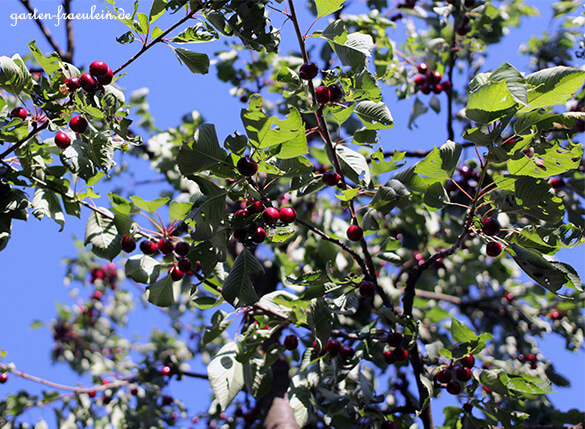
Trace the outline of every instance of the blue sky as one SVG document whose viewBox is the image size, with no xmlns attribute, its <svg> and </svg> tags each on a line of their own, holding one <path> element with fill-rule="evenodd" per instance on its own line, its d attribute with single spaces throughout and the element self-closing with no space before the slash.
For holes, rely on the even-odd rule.
<svg viewBox="0 0 585 429">
<path fill-rule="evenodd" d="M 22 370 L 55 381 L 72 384 L 82 382 L 63 365 L 50 365 L 49 354 L 52 343 L 51 334 L 47 329 L 30 330 L 29 326 L 34 319 L 49 321 L 56 315 L 55 302 L 73 303 L 63 282 L 65 268 L 61 262 L 64 257 L 74 256 L 76 251 L 70 237 L 83 237 L 88 212 L 83 212 L 81 220 L 68 217 L 64 232 L 58 232 L 58 226 L 49 220 L 38 221 L 31 216 L 28 222 L 14 221 L 13 237 L 4 251 L 0 252 L 0 268 L 3 272 L 0 287 L 0 348 L 8 352 L 7 360 L 13 362 Z M 227 135 L 243 128 L 239 119 L 242 106 L 229 92 L 229 86 L 216 80 L 213 68 L 208 76 L 194 75 L 180 65 L 168 46 L 158 45 L 124 71 L 128 74 L 119 81 L 128 92 L 147 86 L 151 90 L 148 97 L 157 127 L 162 129 L 179 124 L 182 116 L 195 109 L 203 112 L 206 121 L 216 124 L 220 140 Z M 79 21 L 75 23 L 76 39 L 75 64 L 87 66 L 92 60 L 104 60 L 113 68 L 119 66 L 138 49 L 137 45 L 120 45 L 113 39 L 126 31 L 120 23 L 99 21 Z M 386 98 L 397 126 L 382 135 L 381 141 L 385 149 L 425 149 L 442 144 L 446 137 L 444 111 L 437 115 L 431 112 L 419 119 L 420 127 L 411 131 L 406 129 L 412 101 L 396 102 L 388 92 Z M 573 379 L 573 388 L 560 390 L 552 399 L 563 410 L 578 407 L 583 410 L 585 398 L 584 352 L 573 354 L 566 352 L 560 339 L 552 338 L 542 344 L 544 353 L 550 358 L 562 363 L 562 372 Z M 0 21 L 1 55 L 28 54 L 27 43 L 35 37 L 44 52 L 50 49 L 32 21 L 21 21 L 14 27 L 10 15 L 25 11 L 17 0 L 3 0 Z M 534 28 L 546 28 L 547 16 L 533 19 L 532 23 L 512 31 L 505 44 L 492 50 L 484 71 L 506 60 L 522 70 L 527 70 L 529 58 L 518 56 L 517 50 Z M 172 394 L 183 399 L 197 411 L 205 411 L 196 404 L 207 401 L 208 391 L 204 381 L 188 380 L 170 385 Z M 156 309 L 138 310 L 139 314 L 128 331 L 146 333 L 151 326 L 161 326 L 164 320 Z M 574 265 L 581 275 L 585 276 L 585 253 L 582 248 L 569 252 L 560 252 L 559 258 Z M 10 382 L 0 386 L 0 397 L 21 388 L 39 392 L 39 385 L 12 377 Z M 94 4 L 98 13 L 107 4 L 87 0 L 74 3 L 74 11 L 89 11 Z M 33 1 L 41 11 L 53 13 L 57 11 L 58 2 L 50 0 Z M 138 164 L 132 169 L 137 181 L 149 178 L 150 173 L 145 165 Z M 220 41 L 207 45 L 193 46 L 210 54 L 224 46 Z M 54 20 L 47 25 L 60 43 L 64 44 L 63 28 L 54 26 Z M 287 24 L 282 42 L 293 50 L 296 46 L 291 42 L 292 27 Z M 156 197 L 157 188 L 143 186 L 138 190 L 144 198 Z M 312 20 L 305 11 L 300 11 L 303 28 L 307 28 Z M 400 26 L 391 36 L 401 40 L 404 26 Z M 38 414 L 52 420 L 52 412 L 45 410 Z M 549 1 L 534 1 L 536 6 L 549 7 Z M 322 29 L 327 23 L 322 19 L 312 29 Z M 120 2 L 128 11 L 132 2 Z"/>
</svg>

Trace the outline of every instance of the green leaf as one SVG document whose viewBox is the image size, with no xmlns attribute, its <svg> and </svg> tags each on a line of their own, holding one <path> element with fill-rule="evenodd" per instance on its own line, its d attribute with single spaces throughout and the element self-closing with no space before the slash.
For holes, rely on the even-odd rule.
<svg viewBox="0 0 585 429">
<path fill-rule="evenodd" d="M 509 390 L 530 395 L 545 395 L 553 392 L 552 387 L 550 382 L 527 374 L 520 374 L 516 375 L 510 375 L 507 387 Z"/>
<path fill-rule="evenodd" d="M 428 187 L 424 194 L 423 202 L 427 208 L 431 211 L 436 211 L 444 207 L 449 201 L 449 197 L 443 186 L 440 182 L 435 182 Z"/>
<path fill-rule="evenodd" d="M 216 31 L 211 27 L 203 23 L 198 23 L 193 26 L 187 28 L 180 33 L 180 34 L 173 38 L 172 42 L 181 44 L 198 43 L 213 41 L 218 39 L 219 37 Z"/>
<path fill-rule="evenodd" d="M 85 233 L 85 238 L 84 245 L 92 243 L 92 251 L 98 256 L 111 260 L 121 252 L 121 238 L 118 233 L 114 220 L 114 215 L 110 212 L 102 208 L 101 210 L 110 214 L 112 218 L 107 217 L 97 212 L 92 212 L 88 220 Z"/>
<path fill-rule="evenodd" d="M 89 148 L 87 143 L 81 140 L 75 140 L 74 136 L 70 136 L 73 143 L 65 149 L 60 152 L 60 157 L 63 164 L 73 173 L 87 181 L 97 173 L 97 169 L 91 159 L 89 152 Z M 53 138 L 48 140 L 54 140 Z"/>
<path fill-rule="evenodd" d="M 469 94 L 465 113 L 468 118 L 479 123 L 487 124 L 502 117 L 511 109 L 518 105 L 504 81 L 498 82 L 489 82 Z"/>
<path fill-rule="evenodd" d="M 430 177 L 436 179 L 441 179 L 445 180 L 450 179 L 453 175 L 454 170 L 459 160 L 462 149 L 461 145 L 451 141 L 448 141 L 439 148 L 440 149 L 435 148 L 421 161 L 417 163 L 414 172 L 424 176 Z"/>
<path fill-rule="evenodd" d="M 555 228 L 549 228 L 542 226 L 529 226 L 512 231 L 505 237 L 505 242 L 517 244 L 525 248 L 531 248 L 539 252 L 551 255 L 562 249 L 570 249 L 585 243 L 584 229 L 572 224 L 566 224 Z"/>
<path fill-rule="evenodd" d="M 175 201 L 172 201 L 169 206 L 169 216 L 171 221 L 182 220 L 192 211 L 193 204 L 189 203 L 183 203 Z"/>
<path fill-rule="evenodd" d="M 225 300 L 237 308 L 243 306 L 251 305 L 258 301 L 258 297 L 250 277 L 251 274 L 260 274 L 263 270 L 262 266 L 249 249 L 245 247 L 237 257 L 223 286 L 222 290 L 222 294 Z"/>
<path fill-rule="evenodd" d="M 452 318 L 451 329 L 451 333 L 454 342 L 459 343 L 463 343 L 473 341 L 477 339 L 477 337 L 471 329 L 464 325 L 456 319 Z"/>
<path fill-rule="evenodd" d="M 0 88 L 5 90 L 10 93 L 17 95 L 32 84 L 32 78 L 20 55 L 16 54 L 10 58 L 5 56 L 0 57 Z"/>
<path fill-rule="evenodd" d="M 388 129 L 392 127 L 394 123 L 392 116 L 387 106 L 382 102 L 375 102 L 367 100 L 358 103 L 355 107 L 355 112 L 366 128 L 371 130 Z"/>
<path fill-rule="evenodd" d="M 511 95 L 517 103 L 527 106 L 528 101 L 526 81 L 523 75 L 515 68 L 507 62 L 505 62 L 490 74 L 489 81 L 494 82 L 505 82 L 508 89 Z"/>
<path fill-rule="evenodd" d="M 312 303 L 308 313 L 308 324 L 311 329 L 312 330 L 320 348 L 323 349 L 331 334 L 333 319 L 327 302 L 322 298 L 316 298 Z"/>
<path fill-rule="evenodd" d="M 139 283 L 151 284 L 155 282 L 159 276 L 161 264 L 157 260 L 149 256 L 143 255 L 133 255 L 126 261 L 125 268 L 125 273 L 127 277 Z"/>
<path fill-rule="evenodd" d="M 525 273 L 543 287 L 556 294 L 564 286 L 579 290 L 582 290 L 580 277 L 573 268 L 566 264 L 551 259 L 532 249 L 525 249 L 513 243 L 505 249 Z"/>
<path fill-rule="evenodd" d="M 374 47 L 374 43 L 372 38 L 369 34 L 359 33 L 350 33 L 347 36 L 343 44 L 336 43 L 330 41 L 330 45 L 337 55 L 344 66 L 349 66 L 354 70 L 364 69 L 366 65 L 366 60 L 371 54 Z"/>
<path fill-rule="evenodd" d="M 207 74 L 209 70 L 210 61 L 207 55 L 202 53 L 197 53 L 186 49 L 180 48 L 176 48 L 174 51 L 178 58 L 180 62 L 185 64 L 189 69 L 192 73 Z"/>
<path fill-rule="evenodd" d="M 545 181 L 529 177 L 520 177 L 514 181 L 514 195 L 516 204 L 526 210 L 526 214 L 541 219 L 554 223 L 561 221 L 565 211 L 563 201 Z M 503 211 L 507 211 L 507 207 L 502 207 Z"/>
<path fill-rule="evenodd" d="M 210 385 L 222 411 L 226 409 L 245 384 L 242 364 L 236 360 L 237 346 L 235 342 L 229 342 L 221 348 L 211 361 L 207 369 L 209 381 Z"/>
<path fill-rule="evenodd" d="M 539 178 L 546 178 L 564 173 L 570 170 L 578 168 L 584 150 L 577 144 L 571 145 L 567 148 L 562 147 L 556 140 L 552 144 L 548 142 L 535 145 L 534 150 L 534 154 L 530 157 L 526 156 L 522 151 L 518 151 L 507 163 L 510 174 L 518 176 L 529 176 Z"/>
<path fill-rule="evenodd" d="M 370 207 L 384 214 L 388 213 L 395 207 L 401 204 L 409 199 L 410 193 L 406 187 L 399 181 L 391 178 L 385 185 L 379 188 L 370 203 Z"/>
<path fill-rule="evenodd" d="M 225 150 L 220 147 L 214 124 L 203 124 L 195 130 L 193 141 L 182 145 L 177 155 L 177 162 L 181 173 L 185 176 L 209 169 L 217 164 L 224 163 L 228 155 Z"/>
<path fill-rule="evenodd" d="M 405 157 L 405 152 L 394 151 L 389 162 L 386 161 L 383 150 L 380 148 L 370 156 L 371 162 L 371 167 L 370 167 L 372 176 L 375 176 L 392 171 L 403 166 L 405 163 L 400 161 L 403 161 Z"/>
<path fill-rule="evenodd" d="M 174 282 L 170 275 L 169 274 L 146 288 L 146 294 L 149 302 L 160 307 L 168 307 L 175 304 L 177 302 L 181 292 L 181 282 Z"/>
<path fill-rule="evenodd" d="M 29 49 L 33 55 L 36 61 L 47 74 L 47 75 L 51 75 L 55 72 L 59 70 L 59 57 L 54 53 L 48 57 L 45 57 L 40 50 L 36 45 L 36 40 L 32 40 L 28 45 Z"/>
<path fill-rule="evenodd" d="M 315 4 L 317 8 L 318 17 L 323 17 L 332 13 L 336 11 L 341 8 L 345 0 L 315 0 Z"/>
<path fill-rule="evenodd" d="M 145 200 L 140 197 L 136 196 L 131 196 L 130 198 L 133 203 L 141 209 L 146 211 L 150 213 L 154 212 L 166 204 L 171 198 L 167 197 L 160 198 L 150 201 Z"/>
<path fill-rule="evenodd" d="M 343 171 L 345 175 L 357 185 L 362 179 L 366 185 L 369 185 L 371 181 L 371 176 L 368 164 L 364 156 L 359 153 L 344 146 L 339 145 L 336 148 L 337 155 L 342 165 Z"/>
<path fill-rule="evenodd" d="M 508 376 L 505 371 L 501 369 L 497 369 L 491 370 L 483 369 L 480 374 L 480 381 L 482 385 L 497 393 L 501 395 L 507 396 L 509 394 L 507 386 L 508 386 L 509 380 Z"/>
<path fill-rule="evenodd" d="M 63 230 L 65 223 L 65 218 L 59 199 L 54 191 L 45 188 L 37 187 L 35 191 L 32 203 L 33 209 L 32 214 L 39 219 L 41 219 L 46 216 L 54 220 L 61 227 L 59 231 Z"/>
<path fill-rule="evenodd" d="M 221 310 L 217 310 L 212 317 L 210 326 L 206 326 L 202 339 L 202 344 L 204 345 L 208 344 L 224 332 L 231 324 L 233 320 L 226 320 L 228 314 Z"/>
<path fill-rule="evenodd" d="M 277 243 L 281 243 L 286 241 L 294 235 L 296 231 L 295 227 L 291 225 L 281 226 L 272 229 L 269 237 L 270 237 L 271 242 Z"/>
<path fill-rule="evenodd" d="M 153 23 L 154 22 L 163 15 L 166 9 L 167 5 L 167 0 L 153 0 L 149 14 L 149 23 Z M 155 38 L 156 37 L 153 32 L 153 38 Z"/>
<path fill-rule="evenodd" d="M 577 68 L 561 66 L 557 66 L 538 71 L 527 76 L 526 80 L 532 87 L 528 92 L 528 99 L 529 107 L 520 108 L 519 113 L 524 113 L 530 110 L 547 107 L 554 105 L 564 104 L 582 87 L 585 80 L 585 71 Z"/>
<path fill-rule="evenodd" d="M 108 196 L 112 205 L 112 209 L 117 213 L 125 215 L 129 215 L 135 212 L 132 203 L 124 198 L 116 194 L 112 193 L 107 193 Z"/>
<path fill-rule="evenodd" d="M 341 191 L 341 195 L 340 196 L 337 192 L 335 195 L 340 201 L 349 201 L 356 197 L 359 192 L 359 188 L 352 188 Z"/>
</svg>

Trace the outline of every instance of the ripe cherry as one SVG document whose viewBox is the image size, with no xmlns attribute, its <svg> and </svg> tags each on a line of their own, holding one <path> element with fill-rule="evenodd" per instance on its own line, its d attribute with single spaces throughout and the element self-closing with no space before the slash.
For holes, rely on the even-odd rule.
<svg viewBox="0 0 585 429">
<path fill-rule="evenodd" d="M 172 368 L 170 366 L 166 365 L 161 368 L 161 374 L 165 376 L 167 376 L 171 374 L 172 372 Z"/>
<path fill-rule="evenodd" d="M 427 82 L 427 78 L 426 75 L 421 74 L 417 74 L 416 76 L 415 74 L 414 81 L 415 85 L 420 86 Z"/>
<path fill-rule="evenodd" d="M 305 63 L 300 67 L 299 72 L 299 76 L 304 80 L 310 80 L 316 77 L 318 73 L 319 70 L 317 65 L 316 64 L 312 62 L 307 62 L 309 63 Z"/>
<path fill-rule="evenodd" d="M 252 214 L 246 209 L 240 209 L 236 211 L 235 216 L 237 218 L 244 219 L 250 216 Z"/>
<path fill-rule="evenodd" d="M 280 218 L 280 214 L 279 210 L 273 207 L 268 207 L 264 210 L 263 217 L 264 221 L 269 225 L 274 225 L 279 219 Z"/>
<path fill-rule="evenodd" d="M 350 225 L 346 232 L 347 236 L 348 239 L 352 241 L 356 241 L 356 242 L 362 239 L 363 235 L 363 231 L 361 227 L 357 225 Z"/>
<path fill-rule="evenodd" d="M 428 67 L 426 63 L 420 63 L 417 65 L 417 69 L 419 73 L 424 75 L 428 73 Z"/>
<path fill-rule="evenodd" d="M 264 228 L 262 227 L 256 227 L 253 231 L 252 235 L 252 239 L 255 243 L 259 244 L 263 242 L 266 238 L 266 232 Z"/>
<path fill-rule="evenodd" d="M 341 345 L 339 341 L 334 339 L 330 339 L 327 343 L 325 349 L 325 351 L 330 353 L 333 356 L 338 355 L 336 354 L 340 351 Z"/>
<path fill-rule="evenodd" d="M 186 241 L 181 241 L 175 245 L 175 249 L 174 250 L 176 254 L 182 257 L 184 257 L 189 253 L 190 247 L 189 243 L 185 242 Z"/>
<path fill-rule="evenodd" d="M 553 177 L 548 181 L 549 184 L 553 189 L 557 189 L 563 186 L 564 186 L 564 182 L 562 178 L 560 177 Z"/>
<path fill-rule="evenodd" d="M 181 272 L 186 273 L 187 273 L 191 272 L 192 268 L 192 263 L 189 259 L 183 258 L 178 261 L 177 266 Z"/>
<path fill-rule="evenodd" d="M 353 358 L 355 355 L 355 350 L 350 346 L 346 345 L 342 345 L 340 348 L 339 353 L 341 357 L 345 360 L 349 360 Z"/>
<path fill-rule="evenodd" d="M 490 236 L 495 236 L 500 232 L 501 228 L 501 227 L 497 219 L 493 217 L 487 217 L 482 220 L 482 229 L 481 229 L 484 234 Z"/>
<path fill-rule="evenodd" d="M 503 248 L 500 242 L 492 241 L 486 244 L 486 253 L 488 256 L 495 257 L 501 254 Z"/>
<path fill-rule="evenodd" d="M 95 290 L 90 298 L 98 301 L 102 299 L 103 293 L 101 291 L 97 290 L 96 291 Z"/>
<path fill-rule="evenodd" d="M 455 374 L 457 379 L 463 382 L 467 382 L 471 379 L 472 375 L 471 369 L 466 367 L 460 366 L 462 367 L 457 367 L 455 370 Z"/>
<path fill-rule="evenodd" d="M 123 251 L 127 253 L 129 253 L 133 252 L 136 248 L 136 244 L 135 239 L 129 236 L 126 236 L 122 238 L 121 245 Z"/>
<path fill-rule="evenodd" d="M 87 130 L 88 126 L 88 122 L 87 121 L 84 117 L 80 116 L 76 116 L 72 117 L 69 123 L 70 128 L 75 132 L 78 133 L 82 134 L 83 133 Z"/>
<path fill-rule="evenodd" d="M 397 361 L 404 361 L 408 359 L 408 350 L 400 347 L 395 349 L 392 352 L 393 356 L 395 357 Z"/>
<path fill-rule="evenodd" d="M 166 238 L 161 238 L 158 242 L 157 246 L 159 251 L 163 254 L 167 255 L 173 252 L 174 248 L 174 246 L 171 241 Z"/>
<path fill-rule="evenodd" d="M 475 363 L 475 359 L 473 355 L 470 354 L 466 356 L 460 359 L 459 359 L 458 363 L 463 366 L 469 368 L 473 368 Z"/>
<path fill-rule="evenodd" d="M 375 295 L 376 290 L 376 284 L 370 281 L 363 281 L 359 286 L 359 291 L 360 295 L 364 298 L 370 298 Z"/>
<path fill-rule="evenodd" d="M 386 340 L 388 344 L 392 347 L 400 347 L 402 344 L 404 337 L 401 333 L 396 332 L 393 332 L 389 333 Z"/>
<path fill-rule="evenodd" d="M 89 71 L 91 75 L 96 77 L 103 76 L 107 74 L 108 66 L 105 62 L 101 61 L 95 61 L 90 64 Z"/>
<path fill-rule="evenodd" d="M 386 363 L 390 365 L 395 363 L 396 361 L 396 357 L 393 355 L 392 350 L 385 350 L 383 354 L 384 360 Z"/>
<path fill-rule="evenodd" d="M 452 379 L 452 375 L 451 370 L 450 370 L 446 368 L 437 373 L 436 378 L 439 383 L 445 384 L 449 383 Z"/>
<path fill-rule="evenodd" d="M 453 395 L 458 395 L 461 391 L 461 385 L 456 381 L 451 381 L 447 384 L 447 388 L 446 386 L 448 392 Z"/>
<path fill-rule="evenodd" d="M 7 382 L 8 380 L 8 374 L 4 372 L 5 373 L 0 373 L 0 384 L 3 384 Z"/>
<path fill-rule="evenodd" d="M 98 83 L 96 79 L 90 74 L 88 73 L 83 73 L 79 78 L 79 83 L 82 88 L 86 91 L 91 92 L 96 91 L 98 88 Z"/>
<path fill-rule="evenodd" d="M 169 270 L 168 272 L 170 275 L 173 281 L 177 281 L 181 280 L 184 276 L 184 273 L 179 269 L 177 265 L 173 265 Z"/>
<path fill-rule="evenodd" d="M 286 224 L 294 222 L 296 218 L 297 214 L 295 210 L 291 207 L 282 207 L 279 211 L 279 217 L 282 222 Z"/>
<path fill-rule="evenodd" d="M 431 80 L 434 83 L 438 83 L 441 81 L 442 77 L 441 73 L 435 71 L 430 74 Z"/>
<path fill-rule="evenodd" d="M 140 245 L 140 249 L 144 255 L 151 255 L 157 252 L 157 245 L 158 244 L 151 240 L 146 239 L 148 240 L 145 240 L 141 241 Z"/>
<path fill-rule="evenodd" d="M 70 77 L 65 80 L 64 83 L 70 92 L 73 92 L 80 88 L 79 78 L 77 77 Z"/>
<path fill-rule="evenodd" d="M 165 395 L 165 396 L 162 397 L 162 405 L 165 406 L 171 405 L 173 402 L 173 398 L 170 396 Z"/>
<path fill-rule="evenodd" d="M 442 87 L 445 92 L 447 92 L 451 91 L 452 87 L 452 85 L 451 81 L 447 80 L 443 80 L 441 83 Z"/>
<path fill-rule="evenodd" d="M 341 86 L 337 84 L 333 84 L 328 87 L 330 91 L 330 101 L 333 102 L 338 102 L 342 99 L 344 94 Z"/>
<path fill-rule="evenodd" d="M 515 298 L 514 295 L 508 292 L 507 292 L 504 296 L 506 300 L 510 303 L 514 301 Z"/>
<path fill-rule="evenodd" d="M 23 121 L 27 118 L 28 114 L 26 110 L 22 107 L 17 107 L 11 111 L 9 116 L 12 118 L 19 118 L 23 120 Z"/>
<path fill-rule="evenodd" d="M 323 183 L 324 183 L 329 186 L 333 186 L 337 185 L 341 178 L 341 177 L 337 172 L 333 171 L 327 171 L 323 174 L 322 179 Z"/>
<path fill-rule="evenodd" d="M 290 334 L 285 337 L 284 341 L 284 345 L 287 350 L 293 350 L 297 349 L 299 341 L 298 342 L 298 338 L 296 335 Z"/>
<path fill-rule="evenodd" d="M 315 91 L 316 100 L 321 104 L 326 104 L 330 102 L 331 100 L 331 93 L 329 87 L 325 86 L 319 86 Z"/>
<path fill-rule="evenodd" d="M 257 173 L 258 167 L 256 162 L 248 154 L 239 160 L 237 164 L 237 169 L 240 174 L 244 176 L 252 176 Z"/>
<path fill-rule="evenodd" d="M 567 315 L 563 312 L 558 310 L 553 310 L 550 314 L 550 318 L 553 320 L 561 320 Z"/>
<path fill-rule="evenodd" d="M 61 149 L 66 149 L 70 144 L 70 139 L 68 135 L 63 132 L 60 132 L 55 135 L 54 139 L 55 145 Z"/>
<path fill-rule="evenodd" d="M 431 89 L 433 93 L 438 94 L 440 94 L 443 90 L 442 84 L 438 83 L 434 85 L 433 85 Z"/>
<path fill-rule="evenodd" d="M 247 232 L 246 229 L 240 228 L 239 228 L 235 230 L 233 235 L 236 240 L 240 242 L 244 242 L 245 241 L 247 236 Z"/>
<path fill-rule="evenodd" d="M 108 66 L 108 69 L 105 75 L 96 77 L 97 80 L 100 85 L 108 85 L 112 82 L 113 78 L 113 72 Z"/>
<path fill-rule="evenodd" d="M 426 82 L 421 85 L 420 90 L 423 94 L 427 95 L 430 94 L 432 89 L 431 86 L 428 82 Z"/>
<path fill-rule="evenodd" d="M 261 201 L 256 201 L 252 203 L 248 210 L 252 213 L 254 214 L 263 212 L 265 208 L 263 202 Z"/>
</svg>

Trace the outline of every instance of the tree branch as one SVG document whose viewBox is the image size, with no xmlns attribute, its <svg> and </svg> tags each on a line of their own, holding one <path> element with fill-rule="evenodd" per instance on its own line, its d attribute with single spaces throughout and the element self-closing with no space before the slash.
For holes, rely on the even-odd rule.
<svg viewBox="0 0 585 429">
<path fill-rule="evenodd" d="M 75 42 L 73 28 L 73 21 L 68 19 L 65 22 L 66 27 L 67 51 L 63 59 L 64 61 L 71 62 L 73 61 L 73 57 L 75 46 Z M 63 0 L 63 6 L 65 14 L 69 15 L 71 11 L 71 0 Z"/>
<path fill-rule="evenodd" d="M 28 134 L 28 135 L 18 141 L 11 146 L 6 150 L 0 154 L 0 160 L 2 160 L 9 154 L 13 152 L 19 148 L 25 143 L 29 140 L 35 135 L 47 127 L 49 123 L 47 122 L 38 127 L 36 123 L 33 123 L 33 128 Z"/>
<path fill-rule="evenodd" d="M 41 31 L 47 41 L 60 57 L 65 60 L 67 58 L 67 54 L 63 51 L 59 45 L 53 37 L 51 33 L 41 20 L 35 18 L 35 22 Z M 29 13 L 34 15 L 35 10 L 30 4 L 30 0 L 19 0 L 22 5 L 26 8 Z"/>
<path fill-rule="evenodd" d="M 447 91 L 448 104 L 447 105 L 447 124 L 448 140 L 454 141 L 455 135 L 454 137 L 453 120 L 453 72 L 456 56 L 456 36 L 455 25 L 454 25 L 450 48 L 448 67 L 447 71 L 448 79 L 451 84 L 451 89 Z"/>
</svg>

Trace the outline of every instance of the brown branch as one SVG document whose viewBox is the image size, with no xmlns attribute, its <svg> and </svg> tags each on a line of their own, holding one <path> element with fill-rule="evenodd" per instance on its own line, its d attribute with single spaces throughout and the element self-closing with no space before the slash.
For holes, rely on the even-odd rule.
<svg viewBox="0 0 585 429">
<path fill-rule="evenodd" d="M 75 48 L 75 42 L 73 28 L 73 20 L 66 19 L 65 23 L 66 26 L 67 51 L 63 59 L 64 61 L 71 62 L 73 61 L 73 56 Z M 71 12 L 71 0 L 63 0 L 63 7 L 66 15 L 69 15 Z"/>
<path fill-rule="evenodd" d="M 0 160 L 2 160 L 9 154 L 13 152 L 19 148 L 25 143 L 29 140 L 35 135 L 47 127 L 49 125 L 48 121 L 38 127 L 36 123 L 33 123 L 33 129 L 29 133 L 29 134 L 15 143 L 10 147 L 6 150 L 0 154 Z"/>
<path fill-rule="evenodd" d="M 451 89 L 447 91 L 448 104 L 447 105 L 448 110 L 447 113 L 447 124 L 448 140 L 454 141 L 455 135 L 454 137 L 453 120 L 453 71 L 455 63 L 456 55 L 456 36 L 455 25 L 454 25 L 450 48 L 448 67 L 447 71 L 448 79 L 451 85 Z"/>
<path fill-rule="evenodd" d="M 196 373 L 187 371 L 180 371 L 180 374 L 184 376 L 190 377 L 192 378 L 203 379 L 207 380 L 208 378 L 209 377 L 205 374 Z"/>
<path fill-rule="evenodd" d="M 123 64 L 115 70 L 114 70 L 113 74 L 117 74 L 132 63 L 144 53 L 154 45 L 160 42 L 171 32 L 179 26 L 190 19 L 195 15 L 199 9 L 195 9 L 190 12 L 184 17 L 176 23 L 174 24 L 149 43 L 142 46 L 142 48 L 133 56 Z"/>
<path fill-rule="evenodd" d="M 61 49 L 59 45 L 53 37 L 51 33 L 47 27 L 43 23 L 40 19 L 34 19 L 34 21 L 37 25 L 43 34 L 46 40 L 62 59 L 66 59 L 66 53 Z M 35 14 L 35 10 L 30 4 L 30 0 L 19 0 L 22 5 L 26 8 L 29 13 L 33 15 Z"/>
</svg>

